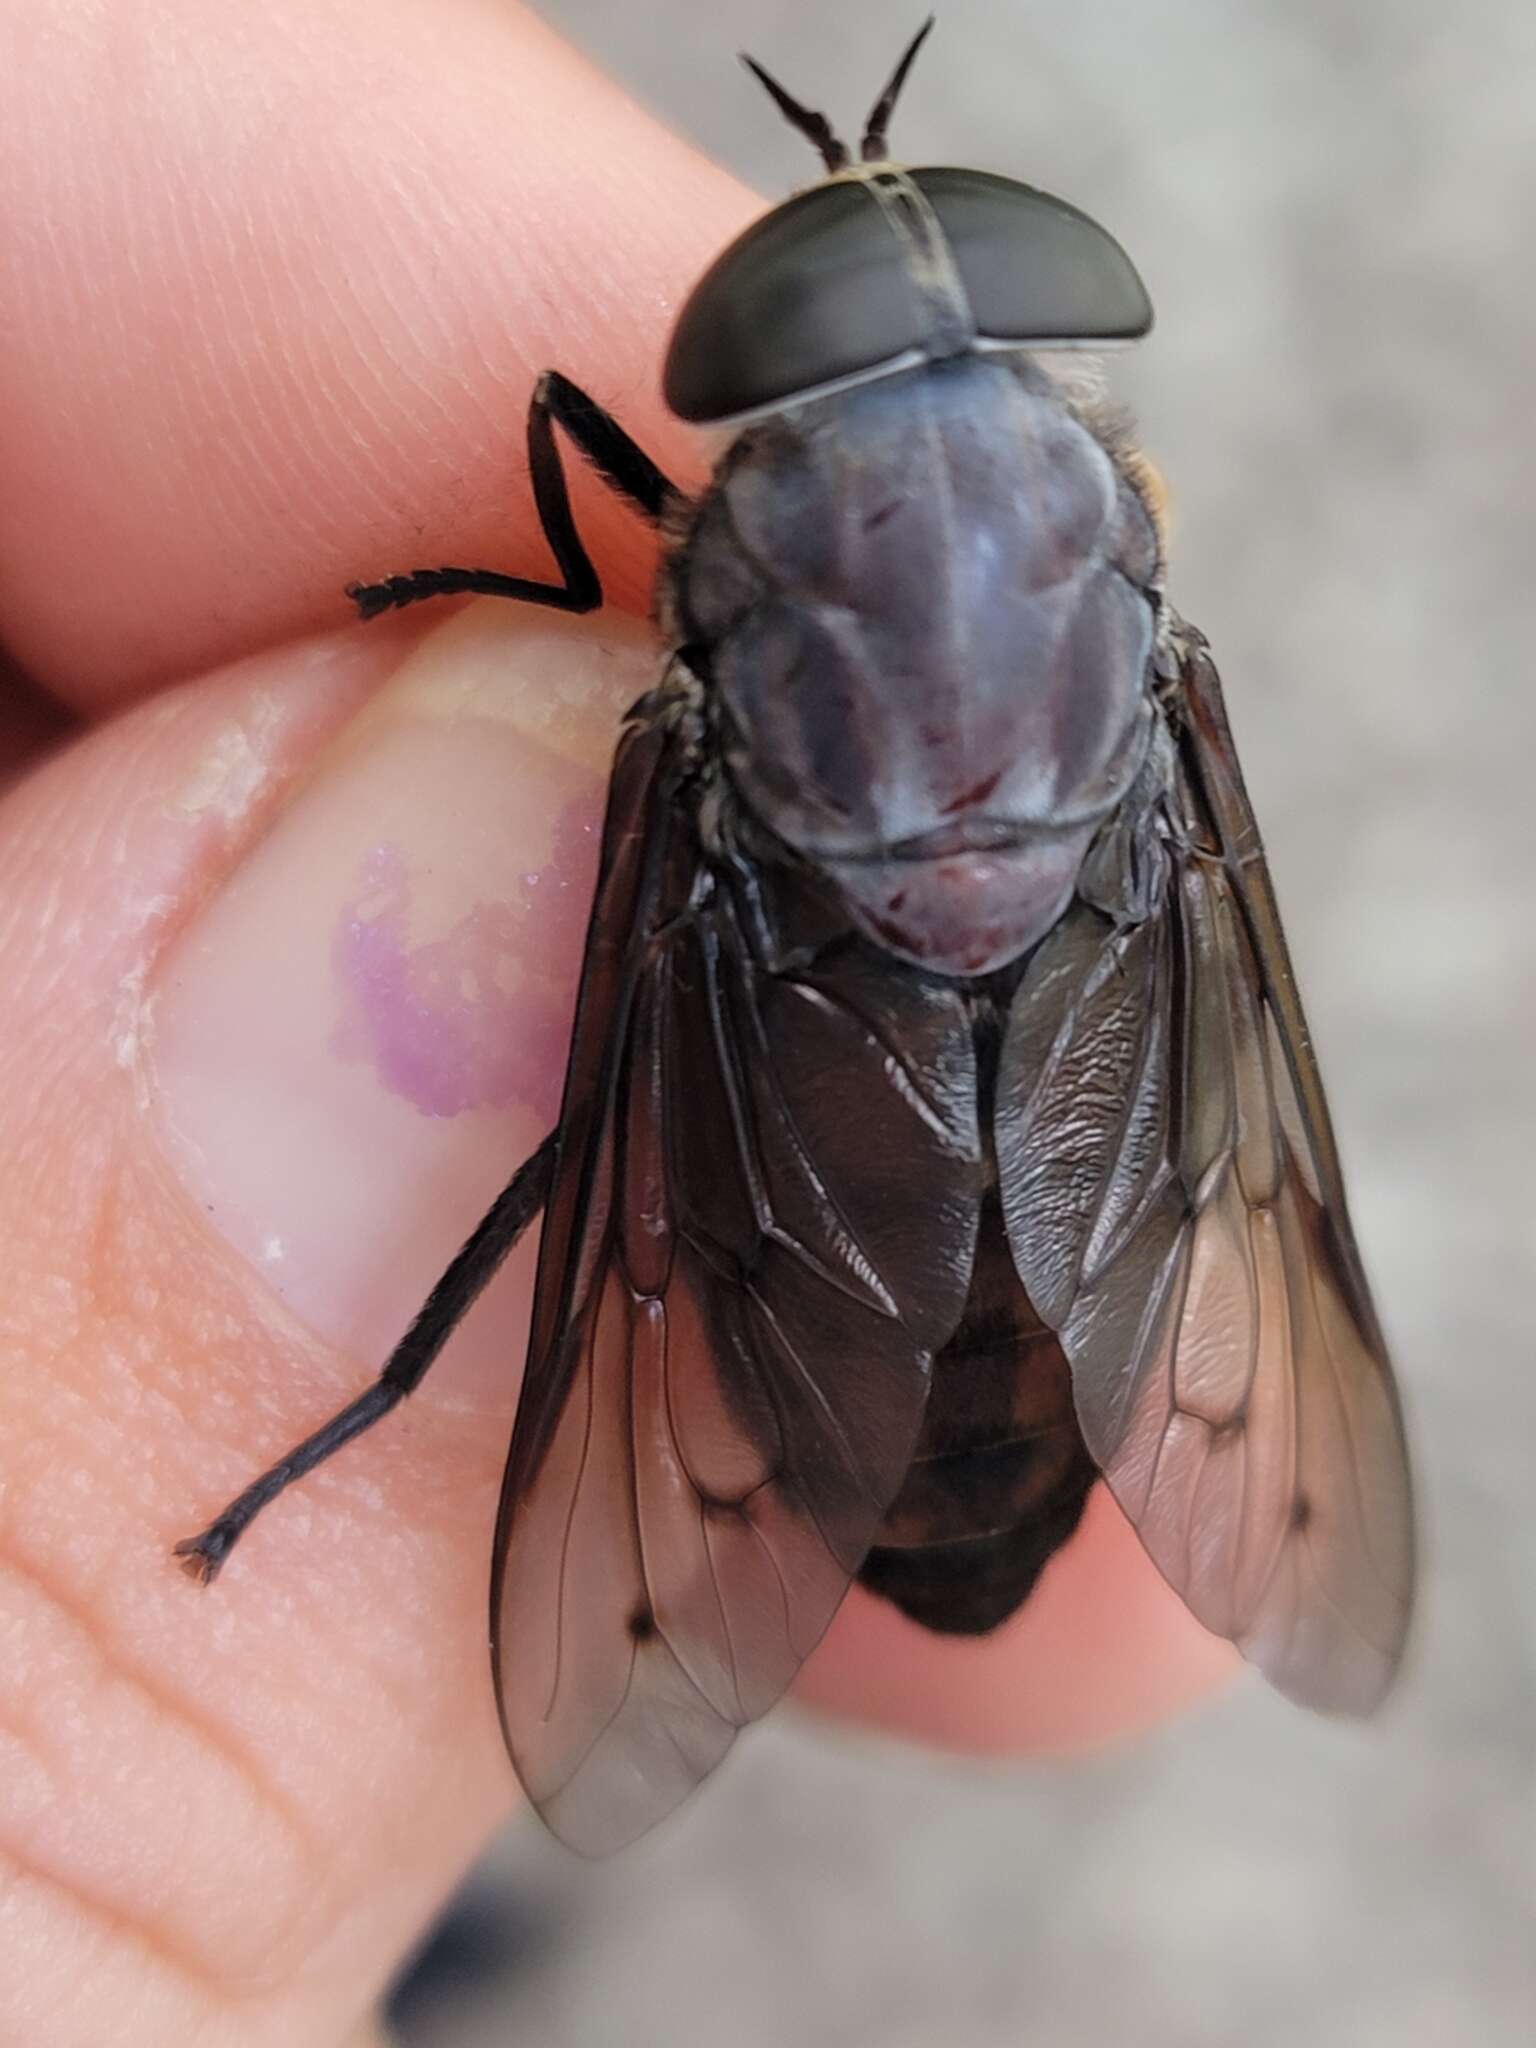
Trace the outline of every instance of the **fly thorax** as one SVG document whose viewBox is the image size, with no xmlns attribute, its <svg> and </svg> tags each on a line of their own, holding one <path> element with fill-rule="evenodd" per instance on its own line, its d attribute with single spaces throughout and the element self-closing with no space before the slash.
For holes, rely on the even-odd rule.
<svg viewBox="0 0 1536 2048">
<path fill-rule="evenodd" d="M 1102 445 L 1037 370 L 969 355 L 781 413 L 745 434 L 728 455 L 672 568 L 681 628 L 707 665 L 725 774 L 741 804 L 775 835 L 836 880 L 855 919 L 886 946 L 949 972 L 981 973 L 1024 950 L 1059 916 L 1093 834 L 1130 784 L 1154 626 L 1155 535 L 1138 495 Z"/>
</svg>

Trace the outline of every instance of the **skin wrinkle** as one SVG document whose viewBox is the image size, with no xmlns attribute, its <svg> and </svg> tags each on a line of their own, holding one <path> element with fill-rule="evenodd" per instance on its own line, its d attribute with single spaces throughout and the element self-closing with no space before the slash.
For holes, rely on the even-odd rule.
<svg viewBox="0 0 1536 2048">
<path fill-rule="evenodd" d="M 414 278 L 412 251 L 396 234 L 389 206 L 380 206 L 382 234 L 363 237 L 347 263 L 338 266 L 307 225 L 325 218 L 324 194 L 311 179 L 294 210 L 296 219 L 288 240 L 294 252 L 295 283 L 320 287 L 339 316 L 334 329 L 327 323 L 302 323 L 293 338 L 300 368 L 323 365 L 325 372 L 310 380 L 299 374 L 293 381 L 305 426 L 321 445 L 336 416 L 324 408 L 325 394 L 338 385 L 377 431 L 372 436 L 352 430 L 349 474 L 361 497 L 385 513 L 390 503 L 394 427 L 391 416 L 399 410 L 402 389 L 426 398 L 430 389 L 426 366 L 450 359 L 446 347 L 420 350 L 420 370 L 410 349 L 401 349 L 371 309 L 369 294 L 359 287 L 359 277 L 375 286 L 379 306 L 389 303 L 389 287 Z M 393 162 L 384 167 L 377 192 L 393 195 L 397 210 L 410 219 L 410 188 Z M 425 318 L 433 318 L 445 279 L 439 273 L 419 295 Z M 356 335 L 364 345 L 348 351 L 342 345 Z"/>
<path fill-rule="evenodd" d="M 382 305 L 394 291 L 418 304 L 422 331 L 409 337 L 421 345 L 414 351 L 395 347 L 346 270 L 338 271 L 332 288 L 340 304 L 343 294 L 358 322 L 371 321 L 370 345 L 353 367 L 348 389 L 358 393 L 360 371 L 378 396 L 374 417 L 382 427 L 401 410 L 421 437 L 452 446 L 453 415 L 441 392 L 449 382 L 456 394 L 478 404 L 483 428 L 493 427 L 492 411 L 477 397 L 483 380 L 459 368 L 455 337 L 456 325 L 472 338 L 471 307 L 463 303 L 454 275 L 433 255 L 419 254 L 410 239 L 399 234 L 399 220 L 416 218 L 425 228 L 418 238 L 427 252 L 440 241 L 452 246 L 452 225 L 447 208 L 433 209 L 442 217 L 429 221 L 421 181 L 405 181 L 397 166 L 389 166 L 388 183 L 377 195 L 380 235 L 366 238 L 358 256 Z M 388 436 L 381 432 L 375 461 L 382 503 L 388 503 Z M 474 361 L 487 366 L 485 351 L 476 343 Z"/>
<path fill-rule="evenodd" d="M 183 370 L 173 393 L 173 433 L 166 455 L 181 480 L 190 484 L 187 458 L 196 436 L 196 400 L 202 389 L 200 366 L 215 354 L 220 328 L 218 303 L 210 293 L 185 290 L 184 280 L 206 272 L 196 240 L 195 202 L 187 202 L 185 177 L 177 177 L 178 201 L 167 208 L 166 221 L 174 264 L 169 278 L 135 268 L 138 305 L 125 304 L 125 316 L 137 313 L 137 323 L 150 336 L 168 329 L 168 308 L 176 307 L 177 356 Z M 221 419 L 220 430 L 225 444 L 250 455 L 253 451 L 250 426 L 244 420 Z M 234 486 L 233 475 L 219 474 L 207 486 L 213 509 L 218 511 Z M 124 359 L 142 373 L 148 368 L 142 341 L 135 352 L 131 327 L 124 337 Z M 131 223 L 124 219 L 119 230 L 132 246 L 136 240 Z M 125 477 L 123 489 L 132 489 Z"/>
<path fill-rule="evenodd" d="M 134 1665 L 104 1637 L 99 1619 L 79 1607 L 49 1575 L 7 1543 L 0 1547 L 0 1573 L 11 1573 L 77 1632 L 80 1650 L 94 1657 L 93 1682 L 98 1686 L 119 1685 L 144 1702 L 161 1722 L 186 1734 L 219 1765 L 227 1768 L 250 1796 L 259 1814 L 274 1821 L 285 1844 L 314 1871 L 323 1867 L 324 1858 L 316 1838 L 287 1799 L 229 1735 L 199 1713 L 191 1701 L 176 1698 Z M 129 1915 L 85 1881 L 45 1867 L 21 1848 L 16 1830 L 8 1829 L 0 1850 L 95 1914 L 131 1925 L 147 1938 L 153 1923 L 146 1917 Z M 217 1980 L 219 1967 L 174 1939 L 167 1930 L 155 1945 L 184 1962 L 187 1973 L 208 1984 Z M 297 1929 L 308 1907 L 304 1887 L 294 1887 L 295 1907 L 289 1917 Z M 292 1929 L 279 1929 L 269 1945 L 278 1951 L 287 1946 Z M 79 1674 L 70 1672 L 71 1692 L 80 1690 Z M 249 1853 L 249 1831 L 242 1827 L 242 1844 Z"/>
<path fill-rule="evenodd" d="M 310 320 L 298 323 L 292 349 L 285 355 L 279 387 L 284 412 L 297 425 L 295 434 L 272 435 L 259 426 L 270 406 L 260 358 L 242 357 L 237 321 L 229 354 L 234 365 L 222 408 L 240 433 L 251 457 L 244 469 L 252 524 L 275 515 L 290 523 L 295 537 L 319 549 L 328 539 L 325 521 L 312 510 L 319 503 L 315 470 L 336 412 L 326 379 L 305 377 L 304 367 L 316 360 L 317 343 L 335 348 L 332 336 L 340 321 Z M 252 329 L 256 331 L 259 312 L 281 305 L 288 292 L 307 287 L 327 309 L 341 310 L 336 278 L 323 270 L 319 278 L 296 276 L 297 254 L 305 248 L 302 236 L 289 233 L 286 242 L 275 237 L 279 251 L 289 247 L 296 253 L 277 260 L 262 306 L 246 303 Z M 251 274 L 265 271 L 272 260 L 259 242 L 256 264 L 240 267 L 236 250 L 229 251 L 229 268 L 247 294 Z"/>
<path fill-rule="evenodd" d="M 244 485 L 244 499 L 232 499 L 256 521 L 277 502 L 299 538 L 319 545 L 325 537 L 311 516 L 314 496 L 309 475 L 318 422 L 305 405 L 307 381 L 296 373 L 307 357 L 315 323 L 299 324 L 295 362 L 283 360 L 281 386 L 286 407 L 302 430 L 292 437 L 272 434 L 265 428 L 267 385 L 261 356 L 241 350 L 241 331 L 261 332 L 260 313 L 281 304 L 284 290 L 299 281 L 287 274 L 289 261 L 266 246 L 248 193 L 241 211 L 250 258 L 243 262 L 232 216 L 218 214 L 212 226 L 219 242 L 220 272 L 231 280 L 233 305 L 220 298 L 210 302 L 234 346 L 210 346 L 207 352 L 214 364 L 228 363 L 214 386 L 227 429 L 247 458 L 236 470 L 235 480 Z M 280 221 L 271 243 L 279 253 L 285 247 Z M 327 286 L 324 303 L 334 305 L 334 292 Z"/>
<path fill-rule="evenodd" d="M 375 205 L 382 231 L 365 246 L 365 259 L 375 263 L 375 248 L 386 253 L 375 268 L 389 300 L 401 296 L 401 265 L 415 286 L 420 326 L 412 336 L 414 354 L 394 354 L 389 370 L 394 410 L 402 384 L 421 406 L 408 406 L 408 417 L 431 451 L 427 461 L 440 461 L 435 450 L 455 441 L 455 417 L 440 395 L 446 384 L 475 403 L 483 445 L 507 444 L 517 475 L 527 475 L 518 428 L 532 382 L 544 367 L 517 344 L 515 312 L 519 300 L 558 308 L 569 358 L 577 361 L 589 333 L 608 327 L 608 315 L 571 320 L 571 294 L 580 302 L 582 288 L 553 263 L 545 280 L 545 250 L 559 246 L 556 237 L 530 233 L 518 275 L 502 309 L 488 308 L 489 317 L 478 317 L 474 299 L 460 294 L 435 252 L 462 243 L 468 226 L 489 253 L 506 243 L 506 222 L 478 203 L 475 192 L 442 187 L 431 166 L 413 166 L 410 179 L 392 161 L 388 171 L 394 205 Z M 537 219 L 535 196 L 544 180 L 529 180 L 533 190 L 524 189 L 513 168 L 507 213 L 527 230 Z M 419 225 L 415 242 L 398 232 L 400 219 Z M 506 501 L 499 491 L 488 506 L 499 511 Z M 485 402 L 484 392 L 495 393 L 499 403 Z M 512 375 L 508 375 L 507 350 L 512 350 Z M 426 194 L 437 202 L 428 214 Z"/>
<path fill-rule="evenodd" d="M 275 1887 L 276 1896 L 289 1900 L 289 1915 L 299 1930 L 303 1929 L 303 1916 L 306 1910 L 313 1914 L 314 1886 L 303 1882 L 282 1882 Z M 272 1930 L 272 1945 L 282 1939 L 289 1943 L 289 1928 Z M 250 1784 L 250 1772 L 242 1772 L 242 1784 Z M 315 1642 L 315 1651 L 322 1651 L 322 1642 Z M 128 1673 L 136 1679 L 140 1673 Z"/>
<path fill-rule="evenodd" d="M 236 1998 L 195 1959 L 155 1932 L 152 1925 L 100 1901 L 92 1900 L 46 1871 L 32 1866 L 7 1846 L 0 1844 L 0 1898 L 27 1885 L 47 1899 L 57 1900 L 117 1946 L 126 1942 L 147 1962 L 195 1993 L 203 2007 L 229 2015 L 244 2001 Z M 136 1998 L 142 1997 L 142 1987 L 136 1987 Z"/>
<path fill-rule="evenodd" d="M 349 436 L 349 454 L 365 520 L 387 519 L 397 484 L 392 488 L 391 480 L 393 388 L 405 377 L 407 356 L 390 344 L 390 339 L 376 327 L 356 360 L 349 362 L 337 342 L 325 339 L 325 361 L 335 381 L 346 393 L 351 409 L 361 416 L 369 432 L 355 422 Z M 347 287 L 353 317 L 360 321 L 366 317 L 365 302 L 355 288 Z M 318 345 L 307 341 L 308 360 L 318 360 Z"/>
<path fill-rule="evenodd" d="M 224 1420 L 228 1406 L 212 1407 L 200 1381 L 176 1377 L 167 1394 L 188 1437 L 201 1432 L 211 1449 L 223 1454 L 233 1476 L 247 1472 L 252 1452 L 252 1429 L 243 1410 L 229 1415 L 229 1426 L 213 1430 L 214 1419 Z M 354 1697 L 378 1701 L 406 1721 L 420 1682 L 420 1668 L 403 1664 L 398 1640 L 385 1636 L 376 1649 L 369 1643 L 348 1646 L 348 1658 L 355 1668 Z M 307 1668 L 328 1653 L 327 1593 L 316 1625 L 286 1617 L 282 1630 L 300 1652 L 294 1662 Z M 426 1445 L 418 1450 L 396 1452 L 412 1459 L 409 1487 L 415 1495 L 434 1495 L 436 1474 L 424 1465 Z M 269 1431 L 277 1445 L 288 1441 L 293 1423 L 293 1404 L 272 1403 Z M 460 1488 L 470 1483 L 466 1446 L 454 1446 L 441 1461 Z M 299 1331 L 291 1343 L 277 1349 L 289 1364 L 307 1350 L 328 1356 L 307 1331 Z M 376 1466 L 371 1480 L 354 1475 L 354 1483 L 376 1493 L 390 1478 Z M 334 1405 L 334 1391 L 325 1391 L 323 1381 L 314 1405 Z M 287 1810 L 285 1795 L 264 1779 L 279 1810 Z M 319 1855 L 317 1839 L 305 1831 L 299 1839 Z M 489 1491 L 495 1474 L 486 1470 L 481 1491 Z M 395 1530 L 392 1540 L 410 1540 L 409 1530 Z M 342 1501 L 338 1518 L 346 1517 L 346 1501 Z M 435 1421 L 446 1426 L 446 1418 L 436 1414 Z M 202 1597 L 198 1589 L 190 1589 L 190 1597 Z M 231 1746 L 231 1758 L 243 1755 Z M 187 1218 L 197 1228 L 195 1213 Z"/>
<path fill-rule="evenodd" d="M 7 1711 L 9 1703 L 0 1700 L 0 1749 L 8 1797 L 15 1799 L 18 1782 L 27 1771 L 38 1786 L 30 1801 L 35 1808 L 54 1801 L 58 1796 L 58 1776 L 45 1752 L 39 1747 L 31 1732 L 19 1717 L 12 1718 Z M 5 1570 L 4 1563 L 0 1560 L 0 1574 Z"/>
<path fill-rule="evenodd" d="M 99 1657 L 105 1674 L 137 1690 L 165 1719 L 182 1723 L 247 1783 L 302 1848 L 313 1855 L 316 1846 L 296 1811 L 263 1775 L 253 1760 L 227 1736 L 217 1736 L 188 1703 L 179 1702 L 111 1640 L 110 1632 L 104 1632 L 101 1613 L 79 1603 L 36 1559 L 19 1551 L 13 1531 L 0 1535 L 0 1570 L 8 1564 L 75 1628 Z M 100 1204 L 90 1237 L 85 1266 L 83 1321 L 100 1327 L 107 1321 L 102 1302 L 120 1299 L 120 1284 L 106 1279 L 107 1270 L 118 1263 L 115 1248 L 109 1249 L 114 1233 L 107 1203 Z M 194 1398 L 201 1409 L 201 1393 Z"/>
</svg>

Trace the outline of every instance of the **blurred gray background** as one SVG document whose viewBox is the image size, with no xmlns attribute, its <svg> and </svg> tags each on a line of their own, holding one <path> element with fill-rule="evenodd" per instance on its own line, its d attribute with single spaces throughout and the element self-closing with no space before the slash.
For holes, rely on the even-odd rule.
<svg viewBox="0 0 1536 2048">
<path fill-rule="evenodd" d="M 1325 1062 L 1365 1249 L 1396 1346 L 1418 1448 L 1428 1570 L 1416 1662 L 1384 1721 L 1363 1733 L 1308 1718 L 1252 1685 L 1149 1742 L 1073 1767 L 967 1767 L 776 1716 L 674 1825 L 611 1866 L 580 1867 L 525 1823 L 500 1847 L 396 2013 L 410 2048 L 533 2043 L 561 2048 L 999 2048 L 1013 2043 L 1426 2048 L 1536 2040 L 1536 1370 L 1536 1212 L 1531 1165 L 1536 944 L 1536 697 L 1531 678 L 1536 552 L 1536 11 L 1511 0 L 945 0 L 895 128 L 908 160 L 970 162 L 1043 183 L 1103 218 L 1139 261 L 1160 313 L 1154 339 L 1116 373 L 1174 493 L 1173 598 L 1213 638 Z M 922 9 L 872 0 L 544 0 L 542 11 L 661 114 L 769 196 L 809 179 L 813 160 L 735 63 L 745 46 L 844 127 L 862 114 Z"/>
</svg>

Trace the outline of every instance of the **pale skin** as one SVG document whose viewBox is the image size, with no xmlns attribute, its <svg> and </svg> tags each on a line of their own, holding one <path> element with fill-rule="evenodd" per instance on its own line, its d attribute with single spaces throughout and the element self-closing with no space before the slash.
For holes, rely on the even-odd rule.
<svg viewBox="0 0 1536 2048">
<path fill-rule="evenodd" d="M 340 909 L 324 855 L 355 823 L 338 789 L 411 692 L 417 720 L 463 640 L 428 640 L 403 692 L 400 664 L 444 614 L 354 626 L 339 592 L 347 581 L 445 560 L 547 574 L 522 473 L 521 416 L 536 372 L 558 364 L 603 400 L 675 476 L 697 481 L 700 452 L 659 407 L 656 365 L 680 293 L 758 203 L 628 101 L 529 15 L 468 0 L 289 0 L 241 21 L 196 0 L 18 0 L 0 28 L 0 212 L 8 335 L 0 408 L 0 627 L 16 673 L 0 687 L 0 1245 L 0 1691 L 0 1876 L 5 1952 L 0 2035 L 32 2044 L 334 2044 L 358 2035 L 390 1974 L 516 1796 L 492 1711 L 483 1606 L 499 1463 L 513 1409 L 530 1262 L 514 1263 L 456 1366 L 262 1521 L 214 1589 L 198 1592 L 168 1555 L 247 1477 L 366 1382 L 387 1339 L 515 1159 L 536 1140 L 558 1067 L 461 1115 L 387 1099 L 366 1063 L 334 1068 L 368 1125 L 352 1159 L 328 1123 L 326 982 L 302 990 L 304 942 L 281 935 L 290 811 L 305 805 L 305 878 L 325 917 Z M 965 1752 L 1018 1755 L 1091 1745 L 1155 1723 L 1220 1682 L 1232 1659 L 1184 1614 L 1106 1501 L 1100 1500 L 1025 1612 L 985 1642 L 941 1643 L 856 1593 L 805 1674 L 800 1695 L 826 1711 Z M 616 701 L 644 672 L 652 536 L 583 478 L 576 509 L 614 610 L 593 624 L 497 614 L 494 858 L 554 877 L 548 783 L 585 818 L 596 816 Z M 317 1047 L 315 1100 L 284 1141 L 272 1211 L 239 1157 L 241 1104 L 292 1093 L 222 1035 L 220 978 L 262 943 L 276 948 L 234 1013 L 270 1007 Z M 445 765 L 407 783 L 394 835 L 450 864 L 482 801 L 445 725 Z M 309 1231 L 281 1209 L 283 1179 L 325 1195 Z M 785 131 L 786 180 L 810 175 Z"/>
</svg>

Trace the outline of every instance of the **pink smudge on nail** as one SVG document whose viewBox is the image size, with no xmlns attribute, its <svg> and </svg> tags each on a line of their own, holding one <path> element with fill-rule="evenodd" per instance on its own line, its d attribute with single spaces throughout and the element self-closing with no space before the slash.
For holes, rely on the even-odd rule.
<svg viewBox="0 0 1536 2048">
<path fill-rule="evenodd" d="M 590 802 L 572 802 L 558 816 L 550 862 L 517 878 L 508 897 L 474 904 L 442 937 L 411 943 L 412 884 L 404 855 L 396 844 L 380 844 L 366 856 L 355 893 L 342 907 L 332 940 L 332 962 L 343 1006 L 330 1043 L 339 1058 L 370 1061 L 382 1085 L 429 1116 L 452 1116 L 476 1108 L 526 1103 L 551 1119 L 557 1111 L 581 944 L 596 861 L 597 831 Z"/>
</svg>

